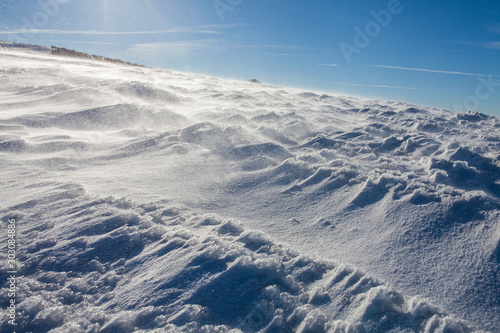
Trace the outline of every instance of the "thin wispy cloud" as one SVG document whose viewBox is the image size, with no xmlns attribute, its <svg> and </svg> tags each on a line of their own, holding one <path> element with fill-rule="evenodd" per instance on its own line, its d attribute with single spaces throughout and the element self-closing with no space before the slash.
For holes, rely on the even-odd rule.
<svg viewBox="0 0 500 333">
<path fill-rule="evenodd" d="M 243 45 L 233 45 L 233 47 L 238 48 L 244 48 L 265 49 L 281 49 L 300 50 L 312 50 L 313 48 L 306 47 L 294 45 L 276 44 L 250 44 L 246 45 L 242 44 Z"/>
<path fill-rule="evenodd" d="M 252 55 L 259 56 L 305 56 L 301 54 L 283 53 L 257 53 Z"/>
<path fill-rule="evenodd" d="M 449 71 L 443 70 L 425 69 L 418 68 L 402 67 L 398 66 L 378 65 L 360 65 L 362 66 L 373 67 L 382 68 L 393 69 L 411 71 L 428 72 L 432 73 L 449 74 L 453 75 L 478 76 L 482 76 L 486 77 L 489 76 L 485 74 L 469 73 L 462 72 L 456 71 Z"/>
<path fill-rule="evenodd" d="M 326 83 L 337 85 L 352 86 L 365 87 L 378 88 L 397 89 L 417 90 L 421 89 L 420 88 L 408 87 L 397 86 L 379 85 L 359 84 L 352 83 L 338 82 L 328 82 Z"/>
<path fill-rule="evenodd" d="M 321 66 L 336 67 L 339 65 L 335 64 L 325 64 L 319 63 L 316 65 Z"/>
<path fill-rule="evenodd" d="M 224 29 L 240 27 L 244 26 L 248 26 L 248 24 L 240 23 L 235 23 L 231 24 L 212 24 L 202 25 L 198 26 L 198 28 L 203 29 Z"/>
<path fill-rule="evenodd" d="M 127 51 L 137 54 L 155 56 L 162 55 L 160 56 L 184 57 L 196 52 L 219 51 L 228 46 L 227 42 L 219 39 L 205 39 L 201 40 L 190 40 L 167 42 L 144 43 L 140 44 L 135 44 L 129 47 Z"/>
<path fill-rule="evenodd" d="M 483 48 L 500 50 L 500 41 L 483 42 L 467 41 L 452 41 L 449 43 L 464 45 L 469 45 L 471 46 Z"/>
<path fill-rule="evenodd" d="M 483 43 L 483 45 L 482 46 L 486 48 L 495 49 L 500 50 L 500 41 L 496 41 L 498 42 L 489 42 Z"/>
<path fill-rule="evenodd" d="M 135 35 L 147 35 L 170 34 L 188 33 L 197 34 L 223 34 L 220 31 L 214 30 L 184 27 L 178 27 L 163 30 L 141 31 L 113 31 L 91 30 L 67 30 L 45 29 L 29 29 L 7 30 L 0 30 L 0 35 L 34 34 L 64 35 L 96 35 L 100 36 L 104 35 L 108 36 Z"/>
<path fill-rule="evenodd" d="M 87 41 L 71 41 L 71 44 L 80 44 L 99 45 L 125 45 L 124 43 L 108 42 Z M 61 40 L 45 40 L 46 42 L 61 43 L 65 43 L 69 41 Z"/>
</svg>

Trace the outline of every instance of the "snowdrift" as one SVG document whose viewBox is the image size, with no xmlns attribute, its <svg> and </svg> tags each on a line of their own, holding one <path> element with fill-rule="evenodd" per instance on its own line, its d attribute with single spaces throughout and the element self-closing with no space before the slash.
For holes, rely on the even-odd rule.
<svg viewBox="0 0 500 333">
<path fill-rule="evenodd" d="M 17 220 L 19 278 L 17 331 L 56 332 L 316 332 L 447 332 L 497 331 L 500 320 L 500 283 L 498 278 L 500 251 L 500 123 L 496 118 L 478 113 L 457 114 L 395 102 L 373 101 L 209 77 L 72 58 L 61 58 L 32 49 L 0 48 L 0 100 L 1 232 L 7 236 L 7 220 Z M 0 271 L 2 287 L 0 316 L 8 319 L 7 270 L 4 260 Z M 2 320 L 1 330 L 9 332 L 8 320 Z M 7 252 L 7 241 L 0 244 L 2 254 Z"/>
<path fill-rule="evenodd" d="M 254 332 L 298 331 L 303 332 L 350 331 L 354 332 L 402 330 L 406 329 L 432 332 L 437 330 L 470 331 L 465 324 L 446 315 L 443 310 L 415 297 L 406 297 L 355 268 L 329 261 L 316 261 L 273 241 L 265 234 L 256 230 L 248 230 L 236 222 L 219 219 L 211 215 L 196 214 L 186 208 L 170 206 L 160 202 L 143 205 L 112 197 L 92 198 L 80 187 L 73 184 L 63 185 L 35 184 L 44 194 L 8 209 L 3 218 L 19 221 L 22 232 L 23 251 L 19 258 L 22 264 L 19 286 L 19 327 L 22 331 L 51 332 L 131 332 L 137 329 L 147 332 L 159 328 L 174 332 Z M 2 320 L 2 332 L 9 331 L 8 320 Z M 3 272 L 2 281 L 7 278 Z"/>
</svg>

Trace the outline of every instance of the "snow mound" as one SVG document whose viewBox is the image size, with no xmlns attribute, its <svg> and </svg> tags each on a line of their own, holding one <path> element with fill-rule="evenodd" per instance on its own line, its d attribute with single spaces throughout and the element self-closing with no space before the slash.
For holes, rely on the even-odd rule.
<svg viewBox="0 0 500 333">
<path fill-rule="evenodd" d="M 79 186 L 69 184 L 44 188 L 43 195 L 0 212 L 2 219 L 16 219 L 18 227 L 18 240 L 24 247 L 19 253 L 20 268 L 19 289 L 19 320 L 17 330 L 43 332 L 154 332 L 159 329 L 180 332 L 253 332 L 258 331 L 335 332 L 339 331 L 372 332 L 412 330 L 426 332 L 442 331 L 467 332 L 471 331 L 465 323 L 446 315 L 443 310 L 415 297 L 406 297 L 357 269 L 329 261 L 314 260 L 273 241 L 261 231 L 247 230 L 236 222 L 221 220 L 211 215 L 199 214 L 182 207 L 171 207 L 160 202 L 140 205 L 124 199 L 91 197 Z M 3 306 L 1 331 L 8 332 L 7 314 Z M 6 267 L 1 267 L 1 280 L 6 282 Z M 2 291 L 2 304 L 6 306 L 8 299 Z"/>
</svg>

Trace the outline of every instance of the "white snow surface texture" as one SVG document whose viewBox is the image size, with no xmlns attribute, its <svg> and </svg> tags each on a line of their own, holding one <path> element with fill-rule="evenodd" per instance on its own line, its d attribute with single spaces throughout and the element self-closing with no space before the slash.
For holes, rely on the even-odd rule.
<svg viewBox="0 0 500 333">
<path fill-rule="evenodd" d="M 367 100 L 197 75 L 57 56 L 38 50 L 25 50 L 4 45 L 0 50 L 0 167 L 1 196 L 0 331 L 9 333 L 6 259 L 8 219 L 16 219 L 18 248 L 17 332 L 447 332 L 500 331 L 500 284 L 499 280 L 500 236 L 500 122 L 494 117 L 476 113 L 457 114 L 395 102 Z"/>
</svg>

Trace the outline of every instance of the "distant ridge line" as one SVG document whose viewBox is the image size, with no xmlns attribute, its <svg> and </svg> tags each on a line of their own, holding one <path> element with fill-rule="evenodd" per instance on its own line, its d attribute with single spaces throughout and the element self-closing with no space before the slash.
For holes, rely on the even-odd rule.
<svg viewBox="0 0 500 333">
<path fill-rule="evenodd" d="M 118 59 L 115 59 L 107 57 L 96 55 L 65 48 L 54 46 L 48 47 L 37 45 L 27 44 L 5 41 L 0 40 L 0 47 L 15 48 L 22 48 L 29 49 L 33 51 L 42 52 L 47 52 L 53 55 L 74 57 L 75 58 L 82 58 L 94 60 L 120 64 L 130 66 L 147 68 L 151 68 L 151 67 Z"/>
<path fill-rule="evenodd" d="M 71 57 L 80 58 L 84 58 L 101 61 L 115 63 L 132 66 L 139 67 L 150 68 L 150 67 L 143 65 L 122 60 L 96 55 L 86 53 L 70 49 L 57 47 L 55 46 L 51 46 L 53 55 L 67 56 Z"/>
</svg>

